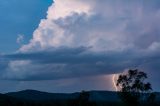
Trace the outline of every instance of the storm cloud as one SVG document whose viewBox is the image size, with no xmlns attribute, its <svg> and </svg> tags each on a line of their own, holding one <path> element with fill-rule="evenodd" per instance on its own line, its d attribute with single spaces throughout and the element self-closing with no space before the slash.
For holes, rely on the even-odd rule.
<svg viewBox="0 0 160 106">
<path fill-rule="evenodd" d="M 91 48 L 80 47 L 78 48 L 72 48 L 60 47 L 62 48 L 57 48 L 47 49 L 42 51 L 25 53 L 17 53 L 6 55 L 1 55 L 1 61 L 5 62 L 1 64 L 2 69 L 4 69 L 3 74 L 1 74 L 1 78 L 3 79 L 18 80 L 30 81 L 35 80 L 53 80 L 69 78 L 74 78 L 88 76 L 104 75 L 118 73 L 122 72 L 126 69 L 132 68 L 141 67 L 147 64 L 152 69 L 153 63 L 158 66 L 160 61 L 159 56 L 159 54 L 155 54 L 148 52 L 139 52 L 132 50 L 134 51 L 112 52 L 94 52 L 89 49 L 93 49 Z M 154 73 L 155 69 L 151 71 Z"/>
<path fill-rule="evenodd" d="M 2 55 L 0 60 L 1 64 L 0 66 L 2 70 L 1 79 L 24 80 L 49 80 L 71 78 L 77 78 L 87 76 L 106 75 L 123 72 L 125 69 L 134 68 L 139 68 L 149 73 L 152 77 L 152 81 L 155 81 L 157 83 L 153 77 L 160 73 L 159 69 L 160 57 L 160 0 L 136 0 L 132 1 L 124 0 L 100 0 L 55 0 L 53 4 L 49 8 L 47 14 L 46 19 L 42 19 L 37 29 L 33 32 L 33 37 L 28 44 L 22 46 L 16 53 L 12 54 L 6 54 Z"/>
</svg>

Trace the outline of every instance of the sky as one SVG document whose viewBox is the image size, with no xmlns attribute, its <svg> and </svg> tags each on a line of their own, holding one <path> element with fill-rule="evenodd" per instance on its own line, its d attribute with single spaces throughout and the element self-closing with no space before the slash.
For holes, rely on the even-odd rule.
<svg viewBox="0 0 160 106">
<path fill-rule="evenodd" d="M 45 18 L 47 13 L 46 12 L 48 8 L 48 6 L 50 6 L 52 2 L 52 0 L 27 0 L 29 1 L 23 0 L 5 0 L 0 2 L 0 23 L 0 43 L 1 41 L 0 48 L 0 52 L 3 53 L 10 53 L 15 51 L 20 48 L 20 43 L 25 44 L 26 42 L 27 44 L 30 38 L 31 40 L 33 31 L 37 28 L 39 23 L 42 18 Z M 24 39 L 17 43 L 17 37 L 20 37 L 18 36 L 23 36 Z"/>
<path fill-rule="evenodd" d="M 160 28 L 160 0 L 135 0 L 131 1 L 125 0 L 67 0 L 31 0 L 6 0 L 0 2 L 0 13 L 1 11 L 0 20 L 1 23 L 0 28 L 0 69 L 1 73 L 0 78 L 0 92 L 4 92 L 17 91 L 27 89 L 32 89 L 50 92 L 74 92 L 84 90 L 108 90 L 115 91 L 115 76 L 129 69 L 137 68 L 142 71 L 148 73 L 149 79 L 155 91 L 159 91 L 160 79 L 159 77 L 160 73 Z"/>
</svg>

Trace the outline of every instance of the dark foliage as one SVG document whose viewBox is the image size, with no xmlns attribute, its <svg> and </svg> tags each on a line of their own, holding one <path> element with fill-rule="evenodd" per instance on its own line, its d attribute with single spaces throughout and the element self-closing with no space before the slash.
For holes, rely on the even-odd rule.
<svg viewBox="0 0 160 106">
<path fill-rule="evenodd" d="M 120 92 L 118 94 L 122 101 L 127 105 L 131 106 L 135 106 L 143 104 L 153 104 L 155 99 L 155 95 L 154 93 L 150 93 L 152 92 L 152 88 L 150 83 L 148 82 L 146 82 L 147 77 L 148 78 L 146 73 L 143 72 L 138 70 L 139 69 L 134 69 L 136 70 L 128 70 L 128 72 L 123 74 L 119 75 L 119 77 L 117 81 L 117 85 L 120 89 Z"/>
</svg>

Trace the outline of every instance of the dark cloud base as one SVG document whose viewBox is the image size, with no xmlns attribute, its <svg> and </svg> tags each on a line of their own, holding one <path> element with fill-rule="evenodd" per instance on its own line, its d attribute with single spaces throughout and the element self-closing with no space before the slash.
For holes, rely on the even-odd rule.
<svg viewBox="0 0 160 106">
<path fill-rule="evenodd" d="M 73 48 L 61 47 L 62 48 L 54 49 L 48 49 L 41 51 L 37 52 L 25 53 L 20 53 L 22 52 L 11 54 L 5 55 L 1 55 L 1 61 L 0 59 L 1 65 L 0 64 L 1 70 L 1 79 L 20 80 L 45 80 L 60 79 L 77 77 L 88 76 L 89 76 L 118 73 L 122 72 L 126 69 L 132 68 L 141 67 L 145 66 L 147 63 L 148 70 L 150 67 L 153 74 L 156 69 L 152 70 L 153 66 L 154 67 L 158 70 L 160 61 L 158 53 L 157 55 L 153 54 L 144 52 L 126 51 L 116 52 L 112 51 L 108 52 L 102 52 L 100 53 L 91 51 L 90 48 L 81 47 L 77 48 Z M 154 66 L 152 65 L 153 61 L 154 62 Z"/>
</svg>

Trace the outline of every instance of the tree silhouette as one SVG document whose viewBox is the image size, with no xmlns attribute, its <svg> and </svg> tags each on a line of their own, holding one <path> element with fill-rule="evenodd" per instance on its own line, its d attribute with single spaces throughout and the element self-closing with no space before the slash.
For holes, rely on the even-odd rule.
<svg viewBox="0 0 160 106">
<path fill-rule="evenodd" d="M 147 77 L 148 78 L 146 73 L 143 72 L 138 70 L 139 69 L 134 69 L 136 70 L 128 70 L 128 72 L 123 74 L 119 75 L 119 77 L 117 81 L 117 87 L 121 88 L 120 89 L 119 95 L 122 100 L 123 101 L 128 105 L 130 106 L 133 105 L 135 106 L 138 105 L 143 102 L 149 99 L 150 98 L 154 99 L 153 98 L 154 96 L 150 94 L 152 92 L 152 88 L 150 83 L 148 82 L 146 82 Z"/>
</svg>

